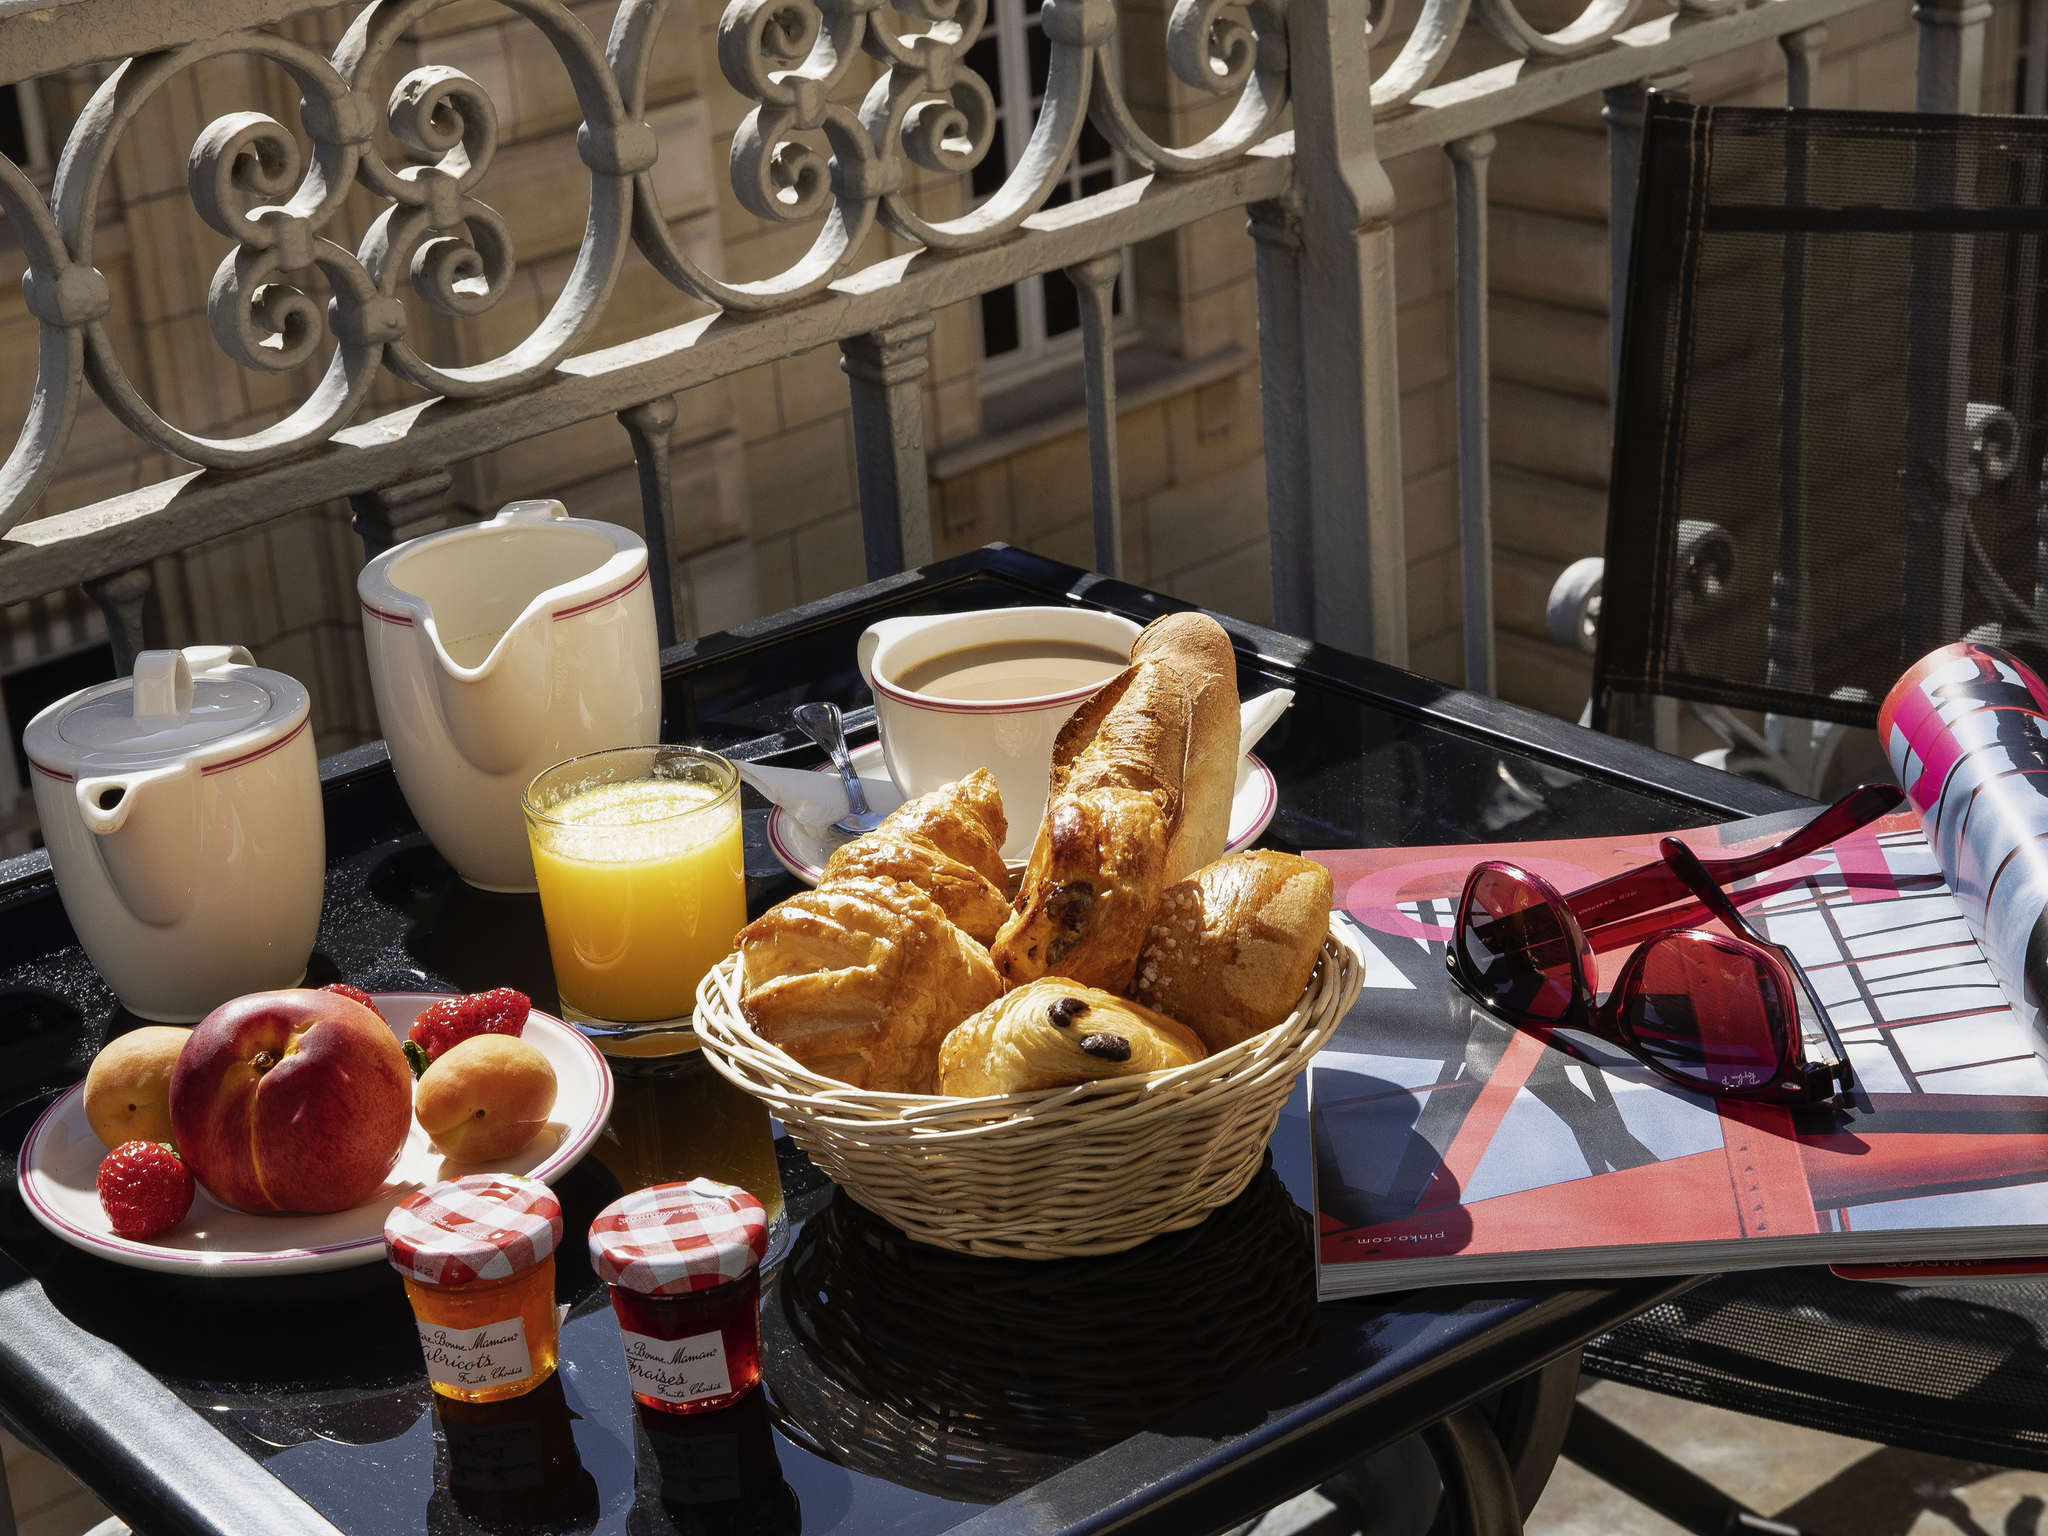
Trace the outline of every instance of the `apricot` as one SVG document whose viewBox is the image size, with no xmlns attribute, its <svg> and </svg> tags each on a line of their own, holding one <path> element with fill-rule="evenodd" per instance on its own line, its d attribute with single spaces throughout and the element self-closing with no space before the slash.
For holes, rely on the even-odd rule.
<svg viewBox="0 0 2048 1536">
<path fill-rule="evenodd" d="M 417 1084 L 414 1108 L 419 1123 L 443 1155 L 460 1162 L 482 1162 L 511 1156 L 530 1144 L 546 1124 L 558 1091 L 554 1071 L 541 1051 L 521 1038 L 483 1033 L 456 1044 L 434 1062 Z"/>
<path fill-rule="evenodd" d="M 173 1026 L 147 1026 L 118 1037 L 101 1050 L 91 1064 L 85 1082 L 83 1103 L 88 1122 L 95 1135 L 110 1149 L 132 1140 L 169 1143 L 173 1138 L 169 1107 L 170 1074 L 192 1029 Z"/>
</svg>

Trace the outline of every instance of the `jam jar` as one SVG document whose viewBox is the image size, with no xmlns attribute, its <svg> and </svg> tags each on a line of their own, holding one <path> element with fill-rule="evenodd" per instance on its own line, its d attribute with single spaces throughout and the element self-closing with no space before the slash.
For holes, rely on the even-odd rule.
<svg viewBox="0 0 2048 1536">
<path fill-rule="evenodd" d="M 759 1266 L 768 1245 L 763 1204 L 743 1189 L 705 1178 L 644 1188 L 612 1202 L 592 1223 L 589 1238 L 593 1269 L 609 1285 L 636 1402 L 674 1414 L 722 1409 L 743 1397 L 759 1380 Z"/>
<path fill-rule="evenodd" d="M 526 1393 L 555 1373 L 558 1348 L 553 1259 L 564 1229 L 560 1204 L 544 1183 L 511 1174 L 478 1174 L 422 1187 L 394 1208 L 383 1227 L 388 1259 L 402 1276 L 412 1306 L 433 1391 L 470 1404 L 492 1402 Z"/>
</svg>

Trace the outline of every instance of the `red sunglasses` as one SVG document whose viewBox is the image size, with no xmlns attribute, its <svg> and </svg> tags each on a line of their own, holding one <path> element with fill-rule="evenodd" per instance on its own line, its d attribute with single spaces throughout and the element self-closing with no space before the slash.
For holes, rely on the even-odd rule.
<svg viewBox="0 0 2048 1536">
<path fill-rule="evenodd" d="M 1544 879 L 1503 860 L 1475 866 L 1461 895 L 1446 963 L 1463 990 L 1509 1021 L 1574 1028 L 1607 1040 L 1686 1087 L 1723 1096 L 1783 1103 L 1827 1102 L 1842 1099 L 1854 1085 L 1846 1049 L 1794 957 L 1749 926 L 1722 888 L 1818 850 L 1882 816 L 1904 798 L 1894 786 L 1866 784 L 1778 843 L 1748 855 L 1702 860 L 1675 837 L 1660 842 L 1660 861 L 1563 895 Z M 1597 1001 L 1593 936 L 1612 944 L 1638 936 L 1636 918 L 1691 895 L 1728 928 L 1731 937 L 1676 925 L 1684 914 L 1666 912 L 1622 970 L 1604 1005 Z"/>
</svg>

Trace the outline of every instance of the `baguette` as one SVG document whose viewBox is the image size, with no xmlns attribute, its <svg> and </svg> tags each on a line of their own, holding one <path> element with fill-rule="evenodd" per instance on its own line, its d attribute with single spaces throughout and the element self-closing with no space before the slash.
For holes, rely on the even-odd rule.
<svg viewBox="0 0 2048 1536">
<path fill-rule="evenodd" d="M 998 969 L 1011 987 L 1054 973 L 1117 993 L 1129 986 L 1140 946 L 1166 882 L 1166 859 L 1180 818 L 1192 722 L 1191 700 L 1174 670 L 1148 661 L 1126 669 L 1082 705 L 1056 738 L 1050 774 L 1051 793 L 1017 896 L 1015 914 L 1003 926 L 990 950 Z"/>
<path fill-rule="evenodd" d="M 1134 662 L 1155 662 L 1178 677 L 1191 702 L 1191 732 L 1183 776 L 1181 813 L 1167 852 L 1166 879 L 1175 883 L 1222 856 L 1227 844 L 1239 762 L 1240 710 L 1235 654 L 1227 634 L 1215 620 L 1201 613 L 1183 611 L 1154 620 L 1134 641 L 1131 653 Z"/>
</svg>

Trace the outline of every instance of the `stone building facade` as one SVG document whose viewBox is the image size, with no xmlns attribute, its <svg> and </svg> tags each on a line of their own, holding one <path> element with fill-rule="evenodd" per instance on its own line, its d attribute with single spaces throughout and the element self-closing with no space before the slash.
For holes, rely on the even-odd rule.
<svg viewBox="0 0 2048 1536">
<path fill-rule="evenodd" d="M 1492 174 L 1493 433 L 1500 692 L 1571 717 L 1586 697 L 1587 665 L 1545 638 L 1544 597 L 1562 566 L 1601 547 L 1607 513 L 1609 294 L 1605 131 L 1596 97 L 1500 131 Z M 1253 254 L 1240 211 L 1131 250 L 1120 287 L 1120 465 L 1129 578 L 1252 620 L 1270 615 Z M 848 393 L 835 346 L 683 394 L 674 427 L 677 585 L 688 626 L 715 630 L 863 580 Z M 236 107 L 295 121 L 295 96 L 281 70 L 230 57 L 180 74 L 123 140 L 101 199 L 97 261 L 113 286 L 115 342 L 146 397 L 186 429 L 236 434 L 277 418 L 310 389 L 318 367 L 263 377 L 234 366 L 213 342 L 205 315 L 208 280 L 227 247 L 193 212 L 184 157 L 202 126 Z M 1090 564 L 1089 482 L 1077 334 L 1046 335 L 1063 303 L 1056 274 L 1035 297 L 958 306 L 937 315 L 924 387 L 936 550 L 946 555 L 998 538 L 1079 564 Z M 458 0 L 424 19 L 394 70 L 447 63 L 474 78 L 497 105 L 498 150 L 478 190 L 511 229 L 519 265 L 495 305 L 474 318 L 428 317 L 420 348 L 439 363 L 494 357 L 532 329 L 562 286 L 586 216 L 586 182 L 572 142 L 578 114 L 568 78 L 539 31 L 491 0 Z M 153 643 L 237 640 L 312 687 L 322 752 L 376 735 L 352 588 L 362 551 L 340 502 L 157 562 L 149 616 Z M 1429 150 L 1388 163 L 1399 200 L 1397 247 L 1411 666 L 1461 682 L 1449 160 Z M 810 244 L 812 224 L 764 224 L 734 198 L 725 166 L 746 103 L 720 76 L 712 0 L 671 6 L 649 90 L 660 200 L 679 244 L 728 279 L 781 272 Z M 627 435 L 608 417 L 459 464 L 394 510 L 401 536 L 486 513 L 514 497 L 557 495 L 577 513 L 638 525 L 639 502 Z M 105 665 L 99 614 L 76 592 L 0 612 L 0 714 L 15 741 L 30 711 Z M 1915 36 L 1908 5 L 1872 5 L 1831 25 L 1815 105 L 1911 108 Z M 1185 143 L 1213 125 L 1220 108 L 1174 79 L 1163 63 L 1168 0 L 1127 0 L 1123 66 L 1128 95 L 1155 136 Z M 44 512 L 72 507 L 177 474 L 188 466 L 143 450 L 90 398 Z M 632 252 L 590 349 L 688 320 L 699 311 Z M 1780 101 L 1783 59 L 1767 43 L 1699 69 L 1690 90 L 1705 101 Z M 100 76 L 85 70 L 24 85 L 18 107 L 56 145 Z M 2013 105 L 2021 7 L 2001 4 L 1992 23 L 1985 105 Z M 1032 10 L 1024 0 L 990 0 L 1006 80 L 1029 84 Z M 972 179 L 926 176 L 916 192 L 928 217 L 957 213 L 973 195 Z M 0 772 L 0 837 L 14 850 L 30 840 L 25 789 Z M 18 300 L 0 304 L 0 360 L 32 356 L 34 325 Z M 300 14 L 280 30 L 325 52 L 354 7 Z M 0 365 L 0 412 L 20 420 L 30 370 Z M 367 414 L 402 406 L 409 387 L 385 375 Z M 609 32 L 613 0 L 575 7 L 597 39 Z M 1006 347 L 1019 315 L 1037 317 L 1030 346 Z M 371 214 L 359 192 L 350 237 Z"/>
</svg>

